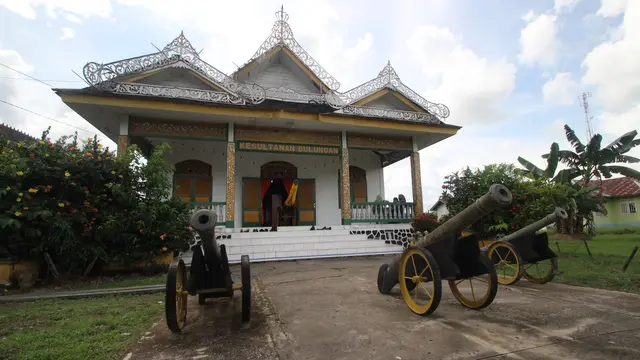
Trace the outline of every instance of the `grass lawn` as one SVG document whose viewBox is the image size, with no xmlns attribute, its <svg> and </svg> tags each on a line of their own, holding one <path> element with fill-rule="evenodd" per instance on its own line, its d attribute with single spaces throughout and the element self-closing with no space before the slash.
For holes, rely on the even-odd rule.
<svg viewBox="0 0 640 360">
<path fill-rule="evenodd" d="M 635 246 L 640 246 L 640 233 L 630 234 L 615 234 L 604 232 L 587 241 L 593 257 L 589 256 L 582 240 L 573 240 L 554 236 L 550 236 L 550 247 L 558 254 L 558 245 L 560 249 L 558 261 L 559 270 L 553 282 L 630 292 L 640 293 L 640 249 L 625 272 L 622 272 L 622 267 Z"/>
<path fill-rule="evenodd" d="M 161 319 L 164 313 L 164 293 L 151 295 L 127 295 L 75 300 L 45 300 L 33 302 L 3 304 L 0 308 L 0 359 L 56 360 L 83 360 L 122 359 L 126 352 L 153 323 Z"/>
</svg>

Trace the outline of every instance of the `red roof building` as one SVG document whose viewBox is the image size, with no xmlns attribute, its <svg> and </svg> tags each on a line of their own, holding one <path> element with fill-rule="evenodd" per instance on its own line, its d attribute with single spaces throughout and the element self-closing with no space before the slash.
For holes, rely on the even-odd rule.
<svg viewBox="0 0 640 360">
<path fill-rule="evenodd" d="M 604 197 L 614 198 L 629 197 L 640 196 L 640 181 L 632 178 L 626 177 L 619 177 L 621 178 L 602 179 L 602 192 Z M 592 181 L 589 185 L 598 185 L 598 181 Z"/>
</svg>

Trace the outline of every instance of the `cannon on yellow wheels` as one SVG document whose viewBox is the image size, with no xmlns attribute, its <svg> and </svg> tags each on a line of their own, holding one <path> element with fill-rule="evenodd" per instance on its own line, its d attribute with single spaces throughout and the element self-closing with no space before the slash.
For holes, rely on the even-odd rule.
<svg viewBox="0 0 640 360">
<path fill-rule="evenodd" d="M 225 246 L 217 244 L 214 231 L 217 219 L 215 213 L 206 209 L 197 210 L 191 217 L 190 225 L 200 236 L 201 241 L 191 248 L 193 252 L 190 269 L 188 275 L 184 260 L 177 258 L 170 262 L 165 293 L 165 311 L 167 326 L 174 333 L 181 332 L 186 323 L 188 295 L 197 296 L 199 304 L 204 304 L 207 298 L 227 297 L 232 298 L 235 291 L 240 290 L 242 294 L 242 319 L 244 323 L 249 323 L 251 314 L 251 296 L 250 263 L 248 255 L 242 255 L 241 260 L 241 283 L 237 285 L 233 282 Z"/>
<path fill-rule="evenodd" d="M 495 298 L 498 286 L 497 276 L 493 265 L 485 253 L 481 252 L 476 235 L 461 236 L 461 231 L 481 217 L 510 204 L 512 200 L 511 192 L 503 185 L 495 184 L 490 187 L 489 192 L 481 197 L 472 204 L 411 246 L 389 264 L 383 264 L 378 271 L 378 289 L 383 294 L 388 294 L 398 283 L 404 300 L 411 311 L 420 315 L 430 315 L 439 305 L 442 293 L 442 279 L 446 280 L 454 296 L 463 306 L 474 309 L 481 309 L 489 305 Z"/>
<path fill-rule="evenodd" d="M 537 233 L 537 231 L 557 221 L 566 219 L 568 216 L 565 210 L 557 207 L 554 212 L 535 222 L 511 234 L 490 243 L 482 248 L 491 260 L 496 269 L 499 284 L 510 285 L 517 283 L 523 275 L 527 280 L 536 283 L 543 284 L 553 280 L 557 270 L 557 256 L 548 245 L 548 236 L 547 232 Z"/>
</svg>

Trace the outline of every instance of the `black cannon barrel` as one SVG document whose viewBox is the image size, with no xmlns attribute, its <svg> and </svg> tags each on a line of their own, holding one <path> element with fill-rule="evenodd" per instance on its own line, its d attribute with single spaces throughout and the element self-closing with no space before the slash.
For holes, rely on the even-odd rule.
<svg viewBox="0 0 640 360">
<path fill-rule="evenodd" d="M 190 220 L 190 226 L 199 234 L 204 252 L 204 256 L 210 270 L 211 269 L 215 268 L 216 258 L 218 261 L 221 257 L 219 247 L 215 238 L 215 228 L 217 221 L 217 217 L 215 213 L 208 209 L 199 209 L 192 214 Z"/>
<path fill-rule="evenodd" d="M 479 198 L 473 203 L 421 239 L 416 242 L 415 246 L 425 246 L 450 237 L 450 235 L 458 234 L 482 217 L 500 208 L 511 204 L 512 200 L 512 195 L 509 189 L 501 184 L 492 184 L 488 192 Z M 387 271 L 384 275 L 384 284 L 381 291 L 387 294 L 398 282 L 399 267 L 402 256 L 397 256 L 388 266 Z"/>
<path fill-rule="evenodd" d="M 505 241 L 510 241 L 519 237 L 532 234 L 546 226 L 554 223 L 559 220 L 564 220 L 568 218 L 567 212 L 563 208 L 558 207 L 557 206 L 553 212 L 538 220 L 498 240 Z"/>
</svg>

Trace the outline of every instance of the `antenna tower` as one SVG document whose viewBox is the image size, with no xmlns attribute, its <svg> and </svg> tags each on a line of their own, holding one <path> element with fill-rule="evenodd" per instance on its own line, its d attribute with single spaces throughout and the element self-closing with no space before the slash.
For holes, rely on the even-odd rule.
<svg viewBox="0 0 640 360">
<path fill-rule="evenodd" d="M 589 107 L 588 98 L 592 96 L 590 92 L 583 92 L 579 98 L 582 106 L 584 110 L 586 125 L 587 138 L 587 142 L 590 141 L 593 135 L 592 126 L 592 121 L 593 117 L 589 115 Z"/>
</svg>

